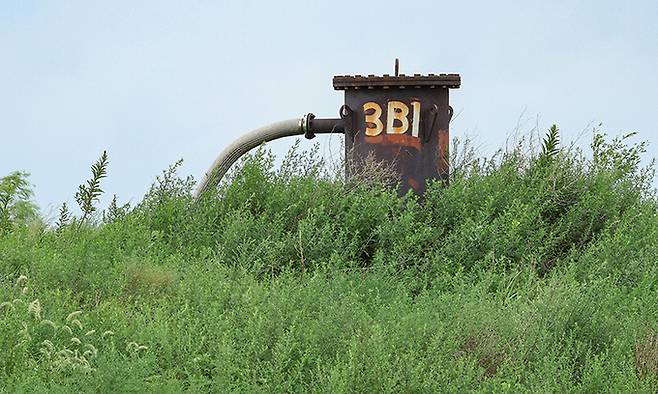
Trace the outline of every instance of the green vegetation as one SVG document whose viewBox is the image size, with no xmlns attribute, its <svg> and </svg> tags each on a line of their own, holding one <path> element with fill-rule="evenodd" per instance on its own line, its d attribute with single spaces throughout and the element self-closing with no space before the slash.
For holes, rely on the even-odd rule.
<svg viewBox="0 0 658 394">
<path fill-rule="evenodd" d="M 190 196 L 194 180 L 176 176 L 180 161 L 166 170 L 136 207 L 118 204 L 116 195 L 109 209 L 101 213 L 94 206 L 107 165 L 106 155 L 95 165 L 92 178 L 78 193 L 82 216 L 78 219 L 63 205 L 55 227 L 38 222 L 25 174 L 14 173 L 0 181 L 0 387 L 6 391 L 73 392 L 227 392 L 464 392 L 654 392 L 658 391 L 658 205 L 652 186 L 653 170 L 639 166 L 644 144 L 629 144 L 629 136 L 608 140 L 596 133 L 589 152 L 561 147 L 555 127 L 537 150 L 524 143 L 486 159 L 476 158 L 464 144 L 451 148 L 453 168 L 449 186 L 432 184 L 422 202 L 411 195 L 399 198 L 377 181 L 346 181 L 326 173 L 313 155 L 291 151 L 280 169 L 274 171 L 271 155 L 262 150 L 246 159 L 219 190 L 195 203 Z"/>
</svg>

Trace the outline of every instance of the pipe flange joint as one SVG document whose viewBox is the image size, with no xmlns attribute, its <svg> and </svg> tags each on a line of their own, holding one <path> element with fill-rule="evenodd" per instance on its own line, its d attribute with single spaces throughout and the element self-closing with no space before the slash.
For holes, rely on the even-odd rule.
<svg viewBox="0 0 658 394">
<path fill-rule="evenodd" d="M 315 117 L 316 116 L 312 113 L 307 113 L 309 114 L 304 115 L 301 120 L 301 127 L 304 134 L 305 138 L 310 140 L 311 139 L 315 138 L 315 134 L 312 128 L 312 122 Z"/>
</svg>

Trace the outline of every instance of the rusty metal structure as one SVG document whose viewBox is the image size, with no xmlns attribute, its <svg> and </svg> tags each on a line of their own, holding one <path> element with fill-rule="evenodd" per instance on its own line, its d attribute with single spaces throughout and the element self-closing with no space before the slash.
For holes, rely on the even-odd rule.
<svg viewBox="0 0 658 394">
<path fill-rule="evenodd" d="M 377 76 L 373 75 L 335 76 L 333 80 L 333 89 L 345 91 L 345 103 L 339 110 L 340 118 L 321 119 L 310 113 L 299 119 L 292 119 L 271 124 L 248 133 L 233 143 L 222 152 L 206 173 L 195 193 L 195 199 L 206 190 L 217 185 L 233 163 L 245 153 L 263 143 L 286 136 L 303 135 L 309 140 L 321 133 L 345 133 L 346 176 L 357 172 L 367 157 L 390 164 L 400 176 L 401 182 L 399 193 L 404 194 L 410 189 L 419 195 L 423 193 L 429 180 L 438 179 L 447 180 L 449 168 L 448 162 L 449 124 L 454 111 L 449 104 L 449 89 L 459 88 L 462 80 L 458 74 L 405 75 L 399 73 L 399 63 L 396 58 L 394 75 Z"/>
<path fill-rule="evenodd" d="M 348 162 L 346 170 L 348 174 L 353 170 L 349 166 L 359 165 L 360 160 L 368 155 L 372 155 L 378 160 L 390 163 L 401 176 L 401 194 L 412 188 L 416 194 L 422 194 L 429 179 L 447 179 L 448 165 L 449 123 L 454 112 L 449 103 L 449 89 L 460 88 L 461 80 L 458 74 L 436 74 L 407 76 L 398 73 L 398 64 L 396 60 L 396 75 L 336 76 L 332 79 L 335 90 L 345 90 L 345 106 L 340 110 L 345 120 L 345 141 L 346 157 L 356 158 Z"/>
</svg>

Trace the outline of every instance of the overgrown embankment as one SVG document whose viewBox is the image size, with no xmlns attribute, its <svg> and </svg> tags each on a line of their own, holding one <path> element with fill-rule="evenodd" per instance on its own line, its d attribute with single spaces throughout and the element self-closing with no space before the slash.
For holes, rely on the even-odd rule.
<svg viewBox="0 0 658 394">
<path fill-rule="evenodd" d="M 247 160 L 226 187 L 196 203 L 191 199 L 192 180 L 177 178 L 174 165 L 160 177 L 135 208 L 114 203 L 101 216 L 87 205 L 89 213 L 73 219 L 65 206 L 55 228 L 37 223 L 29 213 L 29 190 L 19 173 L 1 192 L 0 273 L 0 387 L 10 391 L 215 391 L 435 392 L 490 391 L 626 391 L 655 392 L 658 388 L 658 206 L 651 185 L 654 173 L 639 166 L 644 147 L 595 135 L 591 152 L 561 149 L 548 136 L 540 153 L 528 153 L 525 144 L 487 160 L 454 151 L 450 185 L 432 184 L 422 202 L 410 195 L 400 199 L 373 177 L 346 182 L 322 173 L 322 166 L 309 155 L 290 154 L 280 170 L 273 170 L 271 157 L 262 152 Z M 102 191 L 93 178 L 75 196 L 82 208 Z M 105 176 L 98 167 L 93 177 Z"/>
</svg>

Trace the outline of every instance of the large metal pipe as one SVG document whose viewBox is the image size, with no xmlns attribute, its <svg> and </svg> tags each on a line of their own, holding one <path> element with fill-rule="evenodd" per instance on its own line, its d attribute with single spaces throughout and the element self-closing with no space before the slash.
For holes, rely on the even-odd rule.
<svg viewBox="0 0 658 394">
<path fill-rule="evenodd" d="M 314 138 L 315 134 L 330 133 L 344 133 L 343 119 L 316 119 L 314 115 L 310 113 L 299 119 L 292 119 L 276 122 L 256 129 L 242 136 L 222 151 L 206 172 L 193 195 L 195 200 L 207 190 L 217 186 L 233 164 L 244 154 L 263 143 L 284 137 L 299 135 L 304 135 L 308 139 Z"/>
</svg>

